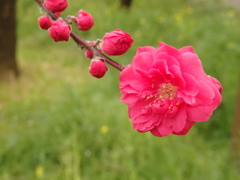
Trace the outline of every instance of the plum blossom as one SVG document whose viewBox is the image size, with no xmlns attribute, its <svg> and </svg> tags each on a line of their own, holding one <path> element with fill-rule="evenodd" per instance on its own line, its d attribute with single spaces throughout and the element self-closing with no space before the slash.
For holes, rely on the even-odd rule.
<svg viewBox="0 0 240 180">
<path fill-rule="evenodd" d="M 118 29 L 108 33 L 106 33 L 103 39 L 102 46 L 102 50 L 109 55 L 121 55 L 125 53 L 131 46 L 131 45 L 134 41 L 130 35 L 129 34 Z"/>
<path fill-rule="evenodd" d="M 189 46 L 178 49 L 163 43 L 160 43 L 160 47 L 156 49 L 153 47 L 148 46 L 144 47 L 139 47 L 135 56 L 131 64 L 120 73 L 120 90 L 122 94 L 121 100 L 128 105 L 129 113 L 129 117 L 132 121 L 133 128 L 140 132 L 145 132 L 150 131 L 153 135 L 161 137 L 172 134 L 179 135 L 185 135 L 196 122 L 206 121 L 209 119 L 213 112 L 220 104 L 222 97 L 221 98 L 222 87 L 219 81 L 214 78 L 210 77 L 204 72 L 201 61 L 194 52 L 193 48 Z"/>
<path fill-rule="evenodd" d="M 80 10 L 75 18 L 76 20 L 76 24 L 79 30 L 86 31 L 90 29 L 94 24 L 93 17 L 88 12 L 81 10 Z"/>
<path fill-rule="evenodd" d="M 50 35 L 54 40 L 55 42 L 62 41 L 68 41 L 70 37 L 71 28 L 68 24 L 61 20 L 57 20 L 55 21 L 54 21 L 52 25 L 49 29 L 49 31 L 48 29 Z"/>
<path fill-rule="evenodd" d="M 91 62 L 89 69 L 89 73 L 93 76 L 97 78 L 102 78 L 108 70 L 107 66 L 105 64 L 103 59 L 96 57 L 92 59 Z"/>
<path fill-rule="evenodd" d="M 54 12 L 61 12 L 67 8 L 68 4 L 67 0 L 45 0 L 44 6 Z"/>
<path fill-rule="evenodd" d="M 50 18 L 47 16 L 42 16 L 38 18 L 38 23 L 40 28 L 43 29 L 47 30 L 48 29 L 52 26 L 52 22 Z"/>
</svg>

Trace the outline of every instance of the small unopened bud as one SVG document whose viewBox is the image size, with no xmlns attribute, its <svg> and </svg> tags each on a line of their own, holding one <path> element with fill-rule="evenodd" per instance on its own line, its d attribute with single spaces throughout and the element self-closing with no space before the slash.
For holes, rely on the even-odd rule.
<svg viewBox="0 0 240 180">
<path fill-rule="evenodd" d="M 45 0 L 44 6 L 54 12 L 61 12 L 67 8 L 68 4 L 67 0 Z"/>
<path fill-rule="evenodd" d="M 38 23 L 40 28 L 43 29 L 47 30 L 48 29 L 52 26 L 52 22 L 50 18 L 47 16 L 42 16 L 38 18 Z"/>
<path fill-rule="evenodd" d="M 49 31 L 48 29 L 50 35 L 54 40 L 55 42 L 62 41 L 68 41 L 70 37 L 71 28 L 68 24 L 63 21 L 59 20 L 55 20 L 57 21 L 54 21 L 52 25 L 49 29 Z"/>
<path fill-rule="evenodd" d="M 86 57 L 90 59 L 94 58 L 93 57 L 93 55 L 91 51 L 87 49 L 86 49 L 84 54 L 85 54 Z M 88 43 L 93 46 L 97 49 L 98 49 L 99 52 L 103 52 L 102 51 L 100 48 L 99 50 L 97 46 L 96 48 L 96 42 L 95 41 L 92 41 Z"/>
<path fill-rule="evenodd" d="M 92 59 L 89 69 L 89 73 L 93 76 L 97 78 L 102 78 L 104 76 L 108 69 L 104 62 L 104 60 L 99 58 L 96 58 Z"/>
<path fill-rule="evenodd" d="M 61 12 L 55 12 L 56 15 L 60 17 L 61 16 Z"/>
<path fill-rule="evenodd" d="M 79 30 L 86 31 L 90 29 L 94 24 L 93 18 L 92 18 L 91 14 L 87 13 L 86 11 L 80 10 L 77 14 L 75 18 L 76 20 L 76 25 Z"/>
</svg>

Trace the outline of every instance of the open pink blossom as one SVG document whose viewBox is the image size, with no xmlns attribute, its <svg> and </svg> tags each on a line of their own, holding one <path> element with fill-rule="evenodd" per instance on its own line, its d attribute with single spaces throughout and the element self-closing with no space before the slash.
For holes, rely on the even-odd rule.
<svg viewBox="0 0 240 180">
<path fill-rule="evenodd" d="M 44 6 L 51 10 L 51 11 L 56 12 L 61 12 L 67 8 L 68 4 L 67 0 L 45 0 Z"/>
<path fill-rule="evenodd" d="M 221 84 L 216 80 L 206 74 L 203 69 L 201 62 L 198 57 L 194 52 L 192 47 L 189 46 L 178 49 L 160 42 L 160 47 L 156 49 L 150 46 L 138 48 L 136 55 L 131 64 L 120 73 L 120 88 L 122 95 L 121 100 L 127 104 L 129 108 L 129 117 L 132 121 L 133 128 L 141 132 L 145 132 L 150 131 L 153 135 L 161 137 L 172 134 L 181 135 L 185 135 L 196 122 L 207 121 L 211 116 L 213 111 L 217 108 L 221 101 Z"/>
<path fill-rule="evenodd" d="M 42 16 L 38 18 L 38 23 L 40 28 L 43 29 L 47 30 L 48 29 L 52 26 L 52 22 L 50 18 L 47 16 Z"/>
<path fill-rule="evenodd" d="M 125 53 L 131 46 L 131 45 L 134 41 L 130 35 L 129 34 L 122 31 L 118 29 L 108 33 L 106 33 L 103 39 L 102 48 L 103 51 L 109 55 L 121 55 Z"/>
<path fill-rule="evenodd" d="M 81 10 L 80 10 L 75 18 L 76 20 L 76 24 L 79 30 L 86 31 L 90 29 L 94 24 L 93 17 L 88 12 Z"/>
<path fill-rule="evenodd" d="M 71 29 L 69 25 L 63 21 L 59 20 L 55 20 L 57 21 L 54 21 L 52 25 L 49 29 L 49 31 L 48 29 L 50 35 L 54 40 L 55 42 L 62 41 L 68 41 L 70 37 L 70 35 Z"/>
</svg>

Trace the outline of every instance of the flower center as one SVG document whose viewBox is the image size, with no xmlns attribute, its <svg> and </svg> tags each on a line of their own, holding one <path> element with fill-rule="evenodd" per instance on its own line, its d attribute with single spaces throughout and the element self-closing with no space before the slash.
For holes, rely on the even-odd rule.
<svg viewBox="0 0 240 180">
<path fill-rule="evenodd" d="M 149 102 L 149 104 L 143 108 L 142 112 L 143 114 L 148 113 L 149 113 L 149 109 L 151 109 L 156 112 L 158 113 L 162 113 L 173 114 L 177 111 L 179 103 L 178 99 L 176 98 L 177 92 L 177 87 L 172 85 L 171 83 L 162 83 L 156 91 L 146 97 L 145 100 Z"/>
<path fill-rule="evenodd" d="M 158 92 L 159 90 L 159 95 L 160 99 L 166 99 L 173 100 L 176 95 L 177 91 L 177 87 L 174 86 L 170 83 L 165 83 L 161 84 L 159 89 Z"/>
</svg>

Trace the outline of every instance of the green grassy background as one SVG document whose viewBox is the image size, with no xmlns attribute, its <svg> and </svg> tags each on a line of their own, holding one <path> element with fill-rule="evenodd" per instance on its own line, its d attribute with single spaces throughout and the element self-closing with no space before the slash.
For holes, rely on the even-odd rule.
<svg viewBox="0 0 240 180">
<path fill-rule="evenodd" d="M 138 47 L 148 45 L 157 47 L 159 40 L 178 48 L 188 45 L 192 45 L 202 61 L 205 71 L 210 75 L 219 79 L 224 87 L 223 102 L 213 115 L 209 121 L 196 124 L 186 136 L 153 137 L 150 133 L 139 133 L 133 130 L 127 115 L 127 108 L 125 104 L 119 101 L 120 95 L 118 87 L 119 72 L 111 67 L 103 79 L 92 78 L 88 73 L 89 62 L 78 49 L 74 41 L 54 43 L 46 31 L 38 29 L 37 19 L 40 15 L 34 0 L 18 1 L 17 7 L 18 31 L 18 62 L 21 69 L 21 77 L 19 81 L 8 84 L 0 83 L 0 180 L 32 180 L 36 179 L 53 180 L 164 180 L 235 180 L 240 178 L 230 159 L 230 137 L 233 118 L 238 78 L 240 52 L 240 40 L 239 31 L 240 27 L 239 12 L 215 0 L 210 1 L 200 0 L 145 0 L 134 1 L 131 10 L 119 9 L 119 0 L 104 0 L 100 1 L 92 0 L 69 0 L 69 8 L 61 15 L 75 15 L 80 8 L 93 14 L 95 25 L 89 32 L 77 32 L 87 40 L 94 40 L 115 29 L 121 29 L 131 34 L 135 41 L 131 49 L 125 54 L 113 59 L 123 64 L 129 64 Z"/>
</svg>

